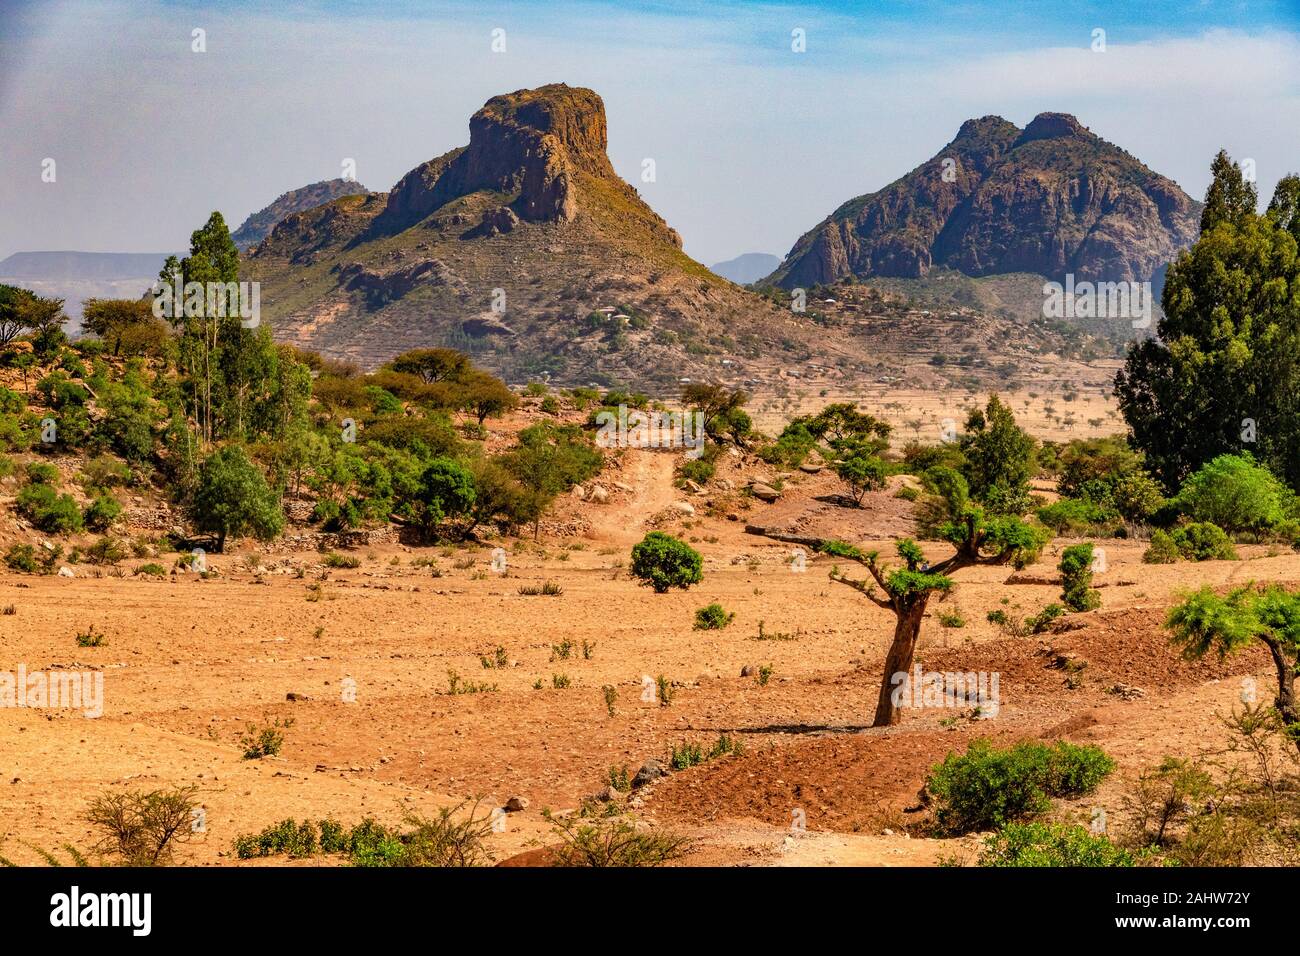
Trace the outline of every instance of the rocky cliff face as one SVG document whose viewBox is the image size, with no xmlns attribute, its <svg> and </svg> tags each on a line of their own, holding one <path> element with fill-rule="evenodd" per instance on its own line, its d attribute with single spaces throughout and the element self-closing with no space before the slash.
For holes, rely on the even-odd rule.
<svg viewBox="0 0 1300 956">
<path fill-rule="evenodd" d="M 268 206 L 249 216 L 241 226 L 232 234 L 232 238 L 241 251 L 249 249 L 264 239 L 281 222 L 294 213 L 320 206 L 342 196 L 365 195 L 370 191 L 357 182 L 340 178 L 316 183 L 284 193 Z"/>
<path fill-rule="evenodd" d="M 522 90 L 492 98 L 470 118 L 470 143 L 413 169 L 393 189 L 385 209 L 375 222 L 375 232 L 400 232 L 455 200 L 477 192 L 502 194 L 502 207 L 516 218 L 532 222 L 570 222 L 577 217 L 582 201 L 583 183 L 612 190 L 637 207 L 638 218 L 680 248 L 680 237 L 638 199 L 635 191 L 617 176 L 608 159 L 604 104 L 592 90 L 554 84 L 531 90 Z M 486 210 L 484 220 L 495 219 L 497 229 L 511 218 L 495 210 Z"/>
<path fill-rule="evenodd" d="M 1068 114 L 1043 113 L 1022 130 L 998 116 L 966 121 L 954 140 L 929 161 L 878 192 L 850 200 L 798 241 L 770 281 L 787 288 L 835 282 L 849 276 L 922 277 L 935 266 L 946 266 L 973 276 L 1032 271 L 1055 279 L 1072 272 L 1077 280 L 1144 281 L 1153 276 L 1197 235 L 1200 206 L 1170 180 L 1151 171 L 1128 153 L 1095 135 Z"/>
<path fill-rule="evenodd" d="M 244 260 L 248 278 L 262 281 L 262 306 L 279 338 L 371 367 L 412 347 L 448 345 L 474 352 L 476 361 L 512 379 L 534 378 L 544 372 L 571 382 L 604 381 L 673 387 L 728 352 L 743 338 L 749 350 L 780 352 L 809 337 L 808 321 L 718 277 L 682 252 L 680 237 L 616 174 L 608 158 L 604 104 L 592 90 L 557 84 L 495 96 L 471 117 L 469 144 L 416 166 L 390 192 L 346 197 L 289 216 Z"/>
</svg>

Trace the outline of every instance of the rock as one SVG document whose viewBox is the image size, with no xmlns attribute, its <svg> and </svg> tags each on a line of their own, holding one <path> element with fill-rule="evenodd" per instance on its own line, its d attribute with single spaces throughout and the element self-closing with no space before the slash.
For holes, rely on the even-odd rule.
<svg viewBox="0 0 1300 956">
<path fill-rule="evenodd" d="M 693 480 L 687 479 L 683 485 L 684 489 L 693 494 L 699 494 L 703 492 L 703 488 Z"/>
<path fill-rule="evenodd" d="M 288 692 L 286 695 L 286 701 L 296 702 L 297 701 L 309 701 L 313 699 L 307 695 L 294 692 Z"/>
<path fill-rule="evenodd" d="M 823 467 L 820 463 L 804 462 L 799 466 L 800 470 L 806 473 L 813 474 L 819 473 Z"/>
<path fill-rule="evenodd" d="M 594 795 L 595 799 L 604 802 L 619 800 L 624 796 L 623 792 L 619 791 L 615 787 L 607 785 L 600 790 Z"/>
<path fill-rule="evenodd" d="M 752 495 L 762 501 L 767 502 L 774 502 L 780 498 L 781 493 L 767 484 L 759 482 L 754 482 L 750 484 L 749 489 Z"/>
<path fill-rule="evenodd" d="M 571 490 L 571 493 L 574 498 L 581 500 L 585 498 L 586 492 L 584 486 L 580 484 L 575 484 Z"/>
<path fill-rule="evenodd" d="M 734 484 L 730 479 L 722 478 L 716 480 L 717 487 L 726 493 L 734 489 Z"/>
<path fill-rule="evenodd" d="M 667 776 L 669 771 L 659 759 L 651 758 L 642 766 L 633 779 L 631 785 L 635 791 L 663 777 Z"/>
<path fill-rule="evenodd" d="M 601 485 L 593 485 L 588 496 L 589 500 L 602 504 L 608 502 L 609 498 L 609 491 Z"/>
<path fill-rule="evenodd" d="M 62 565 L 57 572 L 57 576 L 67 578 L 73 578 L 75 575 L 71 568 Z"/>
<path fill-rule="evenodd" d="M 694 506 L 687 502 L 675 502 L 671 505 L 673 509 L 685 515 L 694 515 L 695 511 Z"/>
<path fill-rule="evenodd" d="M 526 809 L 529 805 L 529 800 L 521 796 L 515 795 L 508 798 L 505 804 L 504 808 L 506 812 L 518 812 Z"/>
<path fill-rule="evenodd" d="M 752 665 L 744 665 L 741 670 L 740 675 L 743 678 L 747 678 L 756 676 L 758 672 L 758 668 Z"/>
</svg>

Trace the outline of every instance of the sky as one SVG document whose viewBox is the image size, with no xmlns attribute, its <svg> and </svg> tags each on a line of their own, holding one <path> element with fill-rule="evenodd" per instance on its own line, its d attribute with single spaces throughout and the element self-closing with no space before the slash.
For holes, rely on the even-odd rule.
<svg viewBox="0 0 1300 956">
<path fill-rule="evenodd" d="M 232 228 L 286 190 L 339 175 L 350 158 L 361 184 L 385 191 L 415 165 L 468 141 L 468 117 L 494 94 L 555 82 L 591 87 L 603 96 L 614 168 L 683 236 L 686 252 L 708 265 L 749 251 L 784 255 L 801 234 L 851 197 L 881 188 L 940 151 L 966 118 L 998 114 L 1022 126 L 1041 111 L 1065 111 L 1202 199 L 1216 150 L 1253 161 L 1263 202 L 1280 176 L 1300 170 L 1300 0 L 1040 0 L 978 3 L 943 0 L 802 3 L 410 2 L 193 3 L 158 0 L 0 0 L 0 259 L 16 251 L 166 252 L 186 248 L 189 234 L 218 208 Z M 655 182 L 640 178 L 645 158 L 655 159 Z M 806 48 L 795 51 L 794 31 L 802 30 Z M 195 30 L 203 31 L 204 51 L 195 51 Z"/>
</svg>

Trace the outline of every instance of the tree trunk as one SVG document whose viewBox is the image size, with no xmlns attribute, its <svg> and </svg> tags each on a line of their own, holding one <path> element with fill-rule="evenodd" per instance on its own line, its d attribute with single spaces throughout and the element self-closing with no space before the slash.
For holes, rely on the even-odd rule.
<svg viewBox="0 0 1300 956">
<path fill-rule="evenodd" d="M 1300 747 L 1300 711 L 1297 707 L 1294 688 L 1295 676 L 1294 663 L 1289 660 L 1282 647 L 1281 642 L 1265 637 L 1265 641 L 1273 658 L 1278 676 L 1278 693 L 1275 705 L 1284 726 L 1291 734 L 1292 739 L 1298 750 Z"/>
<path fill-rule="evenodd" d="M 898 613 L 893 639 L 885 663 L 873 726 L 880 727 L 895 725 L 901 721 L 901 708 L 894 706 L 893 695 L 896 685 L 892 682 L 893 674 L 911 674 L 915 650 L 928 600 L 928 595 L 917 600 L 915 604 Z M 910 687 L 910 691 L 914 696 L 920 693 L 921 687 Z"/>
</svg>

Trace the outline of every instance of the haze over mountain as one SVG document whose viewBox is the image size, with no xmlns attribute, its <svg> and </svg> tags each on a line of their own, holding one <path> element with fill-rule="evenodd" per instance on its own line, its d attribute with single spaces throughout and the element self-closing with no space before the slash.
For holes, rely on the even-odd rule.
<svg viewBox="0 0 1300 956">
<path fill-rule="evenodd" d="M 591 90 L 556 84 L 494 97 L 470 119 L 470 143 L 411 169 L 390 192 L 347 197 L 286 217 L 246 260 L 248 277 L 263 282 L 262 302 L 278 337 L 371 367 L 412 347 L 448 345 L 466 349 L 485 365 L 514 379 L 550 374 L 567 379 L 671 384 L 727 354 L 776 355 L 808 336 L 808 320 L 723 280 L 683 253 L 679 235 L 615 173 L 608 156 L 603 100 Z"/>
<path fill-rule="evenodd" d="M 136 298 L 143 295 L 157 277 L 166 258 L 167 253 L 108 253 L 69 251 L 17 252 L 0 261 L 0 283 L 22 287 L 43 296 L 65 299 L 64 310 L 72 321 L 66 326 L 69 334 L 77 334 L 83 301 L 89 298 Z"/>
<path fill-rule="evenodd" d="M 1072 272 L 1078 280 L 1143 281 L 1156 276 L 1198 233 L 1201 206 L 1171 180 L 1150 170 L 1132 155 L 1092 133 L 1068 113 L 1041 113 L 1023 130 L 998 115 L 965 121 L 954 140 L 928 161 L 881 190 L 849 200 L 801 238 L 769 279 L 786 289 L 834 282 L 847 277 L 923 277 L 934 267 L 945 266 L 975 277 L 1024 271 L 1057 278 Z"/>
<path fill-rule="evenodd" d="M 250 215 L 239 228 L 232 233 L 232 238 L 241 251 L 247 250 L 265 238 L 277 224 L 293 213 L 316 207 L 342 196 L 367 194 L 369 190 L 354 180 L 338 178 L 319 182 L 285 192 L 274 201 L 259 211 Z"/>
<path fill-rule="evenodd" d="M 732 259 L 714 264 L 710 269 L 716 274 L 738 284 L 748 284 L 759 280 L 773 272 L 782 263 L 781 256 L 764 253 L 745 253 Z"/>
</svg>

